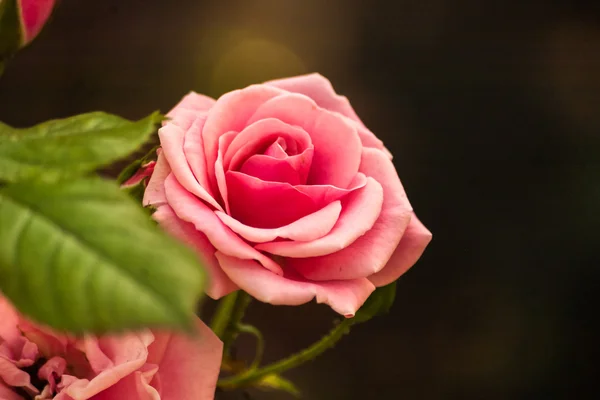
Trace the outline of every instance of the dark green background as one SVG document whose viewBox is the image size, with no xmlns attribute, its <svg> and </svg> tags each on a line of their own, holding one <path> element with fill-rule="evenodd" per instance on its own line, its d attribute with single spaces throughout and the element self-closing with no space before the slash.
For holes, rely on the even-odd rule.
<svg viewBox="0 0 600 400">
<path fill-rule="evenodd" d="M 323 0 L 219 1 L 179 0 L 64 0 L 40 38 L 13 61 L 0 81 L 0 121 L 23 127 L 48 119 L 98 109 L 137 119 L 156 109 L 168 111 L 190 88 L 214 96 L 232 89 L 279 76 L 318 71 L 329 77 L 338 91 L 348 96 L 367 125 L 387 143 L 416 212 L 435 235 L 422 260 L 399 281 L 396 303 L 390 314 L 358 327 L 333 350 L 312 363 L 286 374 L 297 382 L 309 400 L 348 399 L 588 399 L 595 389 L 598 337 L 594 328 L 599 280 L 597 245 L 600 234 L 600 3 L 579 1 L 383 0 L 377 1 Z M 270 361 L 314 341 L 328 329 L 335 314 L 323 306 L 276 308 L 254 303 L 247 316 L 265 331 Z M 255 399 L 284 399 L 284 394 L 258 394 Z M 241 354 L 251 354 L 250 341 L 242 341 Z"/>
</svg>

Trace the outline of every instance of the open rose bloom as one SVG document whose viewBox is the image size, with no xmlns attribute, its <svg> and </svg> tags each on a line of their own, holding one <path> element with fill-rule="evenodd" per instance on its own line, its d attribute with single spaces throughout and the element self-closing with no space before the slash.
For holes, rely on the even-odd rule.
<svg viewBox="0 0 600 400">
<path fill-rule="evenodd" d="M 259 300 L 273 304 L 298 305 L 314 299 L 329 304 L 337 313 L 352 317 L 375 288 L 393 282 L 417 261 L 431 239 L 431 235 L 414 214 L 387 150 L 359 119 L 346 98 L 336 94 L 328 80 L 316 74 L 268 82 L 228 93 L 217 100 L 191 92 L 167 115 L 170 119 L 159 131 L 161 148 L 144 196 L 144 204 L 156 207 L 154 217 L 166 230 L 190 244 L 201 254 L 213 277 L 208 293 L 214 299 L 240 288 Z"/>
<path fill-rule="evenodd" d="M 210 330 L 198 320 L 199 335 L 195 337 L 147 330 L 115 336 L 96 337 L 88 336 L 80 338 L 57 334 L 46 328 L 35 325 L 20 316 L 8 302 L 0 296 L 0 400 L 50 399 L 67 400 L 213 400 L 221 361 L 222 344 Z"/>
</svg>

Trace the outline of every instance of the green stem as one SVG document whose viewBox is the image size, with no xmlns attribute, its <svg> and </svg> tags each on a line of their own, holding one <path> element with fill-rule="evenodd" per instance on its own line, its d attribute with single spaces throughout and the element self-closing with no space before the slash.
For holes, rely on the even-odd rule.
<svg viewBox="0 0 600 400">
<path fill-rule="evenodd" d="M 235 305 L 239 292 L 236 291 L 228 295 L 219 301 L 217 309 L 211 321 L 210 326 L 216 336 L 222 339 L 231 319 L 232 311 Z"/>
<path fill-rule="evenodd" d="M 280 373 L 289 370 L 315 358 L 328 349 L 332 347 L 340 340 L 342 336 L 348 333 L 351 326 L 357 322 L 352 319 L 345 319 L 330 331 L 328 334 L 308 348 L 300 352 L 279 361 L 258 369 L 251 369 L 235 376 L 219 380 L 218 386 L 224 389 L 231 389 L 250 384 L 268 375 Z"/>
<path fill-rule="evenodd" d="M 240 333 L 244 333 L 249 334 L 255 337 L 257 342 L 256 347 L 254 359 L 249 368 L 249 370 L 257 369 L 261 362 L 264 351 L 264 340 L 261 332 L 255 327 L 251 325 L 245 324 L 237 324 L 237 329 Z"/>
<path fill-rule="evenodd" d="M 223 334 L 222 339 L 224 346 L 224 355 L 229 355 L 228 351 L 235 340 L 239 332 L 239 326 L 247 308 L 252 300 L 252 297 L 246 293 L 240 290 L 237 295 L 230 316 L 229 322 Z"/>
</svg>

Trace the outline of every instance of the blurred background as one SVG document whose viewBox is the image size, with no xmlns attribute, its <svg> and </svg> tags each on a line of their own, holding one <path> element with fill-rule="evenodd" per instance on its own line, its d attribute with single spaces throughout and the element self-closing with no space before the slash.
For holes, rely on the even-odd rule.
<svg viewBox="0 0 600 400">
<path fill-rule="evenodd" d="M 39 38 L 13 60 L 0 80 L 0 121 L 22 128 L 47 119 L 100 109 L 134 119 L 160 108 L 165 113 L 190 89 L 213 96 L 267 79 L 317 71 L 330 78 L 338 92 L 348 96 L 362 119 L 387 145 L 417 214 L 435 236 L 420 262 L 399 280 L 396 304 L 390 314 L 357 327 L 332 350 L 311 363 L 285 374 L 299 385 L 307 400 L 350 399 L 529 399 L 589 398 L 583 394 L 596 392 L 598 338 L 593 330 L 600 274 L 597 252 L 600 221 L 600 6 L 598 1 L 354 0 L 115 0 L 91 1 L 63 0 Z M 246 316 L 264 331 L 267 342 L 266 361 L 278 359 L 315 341 L 330 328 L 335 316 L 327 307 L 314 304 L 295 308 L 271 307 L 255 303 Z M 252 392 L 251 399 L 288 399 L 285 394 Z M 241 340 L 240 353 L 251 355 L 253 342 Z M 245 394 L 222 394 L 218 399 L 244 399 Z"/>
</svg>

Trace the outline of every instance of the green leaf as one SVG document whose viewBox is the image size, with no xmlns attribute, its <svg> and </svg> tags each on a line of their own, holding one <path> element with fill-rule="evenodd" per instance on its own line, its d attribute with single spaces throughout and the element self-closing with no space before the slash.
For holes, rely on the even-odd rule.
<svg viewBox="0 0 600 400">
<path fill-rule="evenodd" d="M 133 201 L 114 184 L 100 179 L 89 179 L 57 184 L 22 182 L 8 185 L 0 191 L 0 289 L 22 312 L 36 320 L 58 329 L 76 332 L 103 332 L 143 327 L 164 326 L 191 328 L 194 314 L 204 286 L 205 276 L 194 253 L 163 233 Z"/>
<path fill-rule="evenodd" d="M 16 129 L 0 123 L 0 180 L 12 182 L 37 178 L 46 181 L 55 181 L 59 179 L 76 177 L 87 173 L 125 157 L 136 150 L 147 141 L 151 134 L 155 132 L 157 124 L 162 120 L 162 116 L 157 112 L 137 122 L 132 122 L 116 116 L 100 112 L 95 112 L 62 119 L 49 121 L 26 129 Z"/>
<path fill-rule="evenodd" d="M 396 288 L 396 282 L 391 283 L 391 284 L 378 288 L 372 293 L 364 304 L 356 313 L 352 319 L 357 323 L 365 322 L 376 316 L 388 313 L 395 300 Z"/>
</svg>

